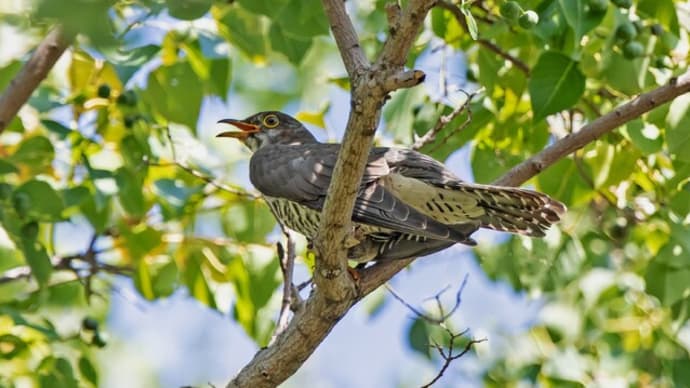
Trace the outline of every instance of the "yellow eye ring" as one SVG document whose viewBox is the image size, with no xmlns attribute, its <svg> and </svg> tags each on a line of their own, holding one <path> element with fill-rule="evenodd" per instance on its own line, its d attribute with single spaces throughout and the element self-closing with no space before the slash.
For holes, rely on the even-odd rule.
<svg viewBox="0 0 690 388">
<path fill-rule="evenodd" d="M 263 120 L 263 125 L 268 128 L 274 128 L 278 126 L 280 121 L 279 120 L 277 116 L 273 114 L 271 114 L 266 116 Z"/>
</svg>

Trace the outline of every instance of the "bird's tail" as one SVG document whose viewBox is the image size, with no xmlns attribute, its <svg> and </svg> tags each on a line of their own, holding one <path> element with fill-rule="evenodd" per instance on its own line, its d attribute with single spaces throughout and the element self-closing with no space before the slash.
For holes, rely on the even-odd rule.
<svg viewBox="0 0 690 388">
<path fill-rule="evenodd" d="M 481 227 L 535 237 L 542 237 L 550 226 L 559 221 L 561 217 L 566 211 L 565 205 L 551 198 L 547 195 L 531 190 L 508 187 L 474 184 L 460 182 L 454 189 L 476 199 L 476 205 L 483 210 L 477 214 L 476 220 L 479 221 Z"/>
</svg>

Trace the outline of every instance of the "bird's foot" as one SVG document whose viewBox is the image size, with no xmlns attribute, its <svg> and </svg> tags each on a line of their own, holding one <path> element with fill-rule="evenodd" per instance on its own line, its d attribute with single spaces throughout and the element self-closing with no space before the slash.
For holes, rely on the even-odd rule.
<svg viewBox="0 0 690 388">
<path fill-rule="evenodd" d="M 356 284 L 358 284 L 361 278 L 360 274 L 357 268 L 349 267 L 348 266 L 348 271 L 355 283 Z"/>
</svg>

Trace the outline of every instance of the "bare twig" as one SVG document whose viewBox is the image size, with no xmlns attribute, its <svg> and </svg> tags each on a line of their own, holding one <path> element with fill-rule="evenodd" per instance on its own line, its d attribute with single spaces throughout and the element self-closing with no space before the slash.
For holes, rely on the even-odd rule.
<svg viewBox="0 0 690 388">
<path fill-rule="evenodd" d="M 384 285 L 391 294 L 396 299 L 411 311 L 417 316 L 432 324 L 439 325 L 448 320 L 457 310 L 460 307 L 462 298 L 462 292 L 463 292 L 468 280 L 468 275 L 465 276 L 461 285 L 456 293 L 455 302 L 449 311 L 445 312 L 440 299 L 443 294 L 450 288 L 446 287 L 434 295 L 433 298 L 436 302 L 439 313 L 439 317 L 434 317 L 421 311 L 407 302 L 401 295 L 399 295 L 391 285 L 387 283 Z"/>
<path fill-rule="evenodd" d="M 464 336 L 468 330 L 457 333 L 452 332 L 446 323 L 451 316 L 455 313 L 461 304 L 462 294 L 468 280 L 468 275 L 465 275 L 464 279 L 457 292 L 454 304 L 450 311 L 446 313 L 440 298 L 450 287 L 446 287 L 432 296 L 436 303 L 439 313 L 439 317 L 434 317 L 419 310 L 406 301 L 386 282 L 385 286 L 392 295 L 416 316 L 431 324 L 443 328 L 449 339 L 448 348 L 447 353 L 442 346 L 435 342 L 432 345 L 438 352 L 444 362 L 441 368 L 433 380 L 422 387 L 429 387 L 439 380 L 453 361 L 463 357 L 471 348 L 475 344 L 485 341 L 486 339 L 475 340 L 471 339 L 460 353 L 454 354 L 454 349 L 456 340 Z"/>
<path fill-rule="evenodd" d="M 45 77 L 69 45 L 69 41 L 64 34 L 62 28 L 58 27 L 52 30 L 39 45 L 29 59 L 8 86 L 0 97 L 0 133 L 2 133 L 7 126 L 16 115 L 19 110 L 26 102 L 34 91 Z"/>
<path fill-rule="evenodd" d="M 80 254 L 51 258 L 51 264 L 54 270 L 69 271 L 74 273 L 77 279 L 83 280 L 93 276 L 99 272 L 103 272 L 121 275 L 131 275 L 131 268 L 124 266 L 118 266 L 99 262 L 89 257 L 91 255 L 95 256 L 105 251 L 93 250 Z M 29 266 L 22 266 L 7 270 L 0 277 L 0 284 L 4 284 L 17 281 L 31 278 L 31 270 Z M 86 268 L 81 268 L 76 262 L 83 262 L 88 264 Z M 84 269 L 88 270 L 85 273 Z"/>
<path fill-rule="evenodd" d="M 236 195 L 244 197 L 252 200 L 261 199 L 260 195 L 256 194 L 218 182 L 213 178 L 191 167 L 185 165 L 178 161 L 176 150 L 169 127 L 165 126 L 164 130 L 170 146 L 171 155 L 173 160 L 173 163 L 160 163 L 147 160 L 143 161 L 149 166 L 162 167 L 167 167 L 174 166 L 179 168 L 193 176 L 220 190 Z"/>
<path fill-rule="evenodd" d="M 425 146 L 434 142 L 439 132 L 449 123 L 462 113 L 466 111 L 467 113 L 467 118 L 462 124 L 452 130 L 440 143 L 441 144 L 445 143 L 449 137 L 467 127 L 471 121 L 471 111 L 469 107 L 473 99 L 480 91 L 469 93 L 465 91 L 460 91 L 466 95 L 466 99 L 464 103 L 457 107 L 450 113 L 446 115 L 441 115 L 433 127 L 427 133 L 415 140 L 415 141 L 411 148 L 415 150 L 419 150 Z"/>
<path fill-rule="evenodd" d="M 478 339 L 471 339 L 459 353 L 454 354 L 455 341 L 465 335 L 468 330 L 465 330 L 459 333 L 454 333 L 446 328 L 446 331 L 449 336 L 449 342 L 448 351 L 446 352 L 441 345 L 435 343 L 432 345 L 438 352 L 444 361 L 443 365 L 435 377 L 428 383 L 420 387 L 422 388 L 426 388 L 430 387 L 440 379 L 453 361 L 459 359 L 469 352 L 474 345 L 488 340 L 486 338 Z"/>
<path fill-rule="evenodd" d="M 283 232 L 286 238 L 286 248 L 279 242 L 277 245 L 280 267 L 283 277 L 283 295 L 279 315 L 273 335 L 269 343 L 269 347 L 276 339 L 281 333 L 286 329 L 289 322 L 289 316 L 293 306 L 298 305 L 294 302 L 299 299 L 299 292 L 293 284 L 293 277 L 295 257 L 295 243 L 291 233 L 293 233 L 284 227 Z"/>
<path fill-rule="evenodd" d="M 483 38 L 478 38 L 476 42 L 486 48 L 513 64 L 518 69 L 526 75 L 530 75 L 530 67 L 518 58 L 508 53 L 492 42 Z M 436 5 L 440 8 L 447 10 L 452 14 L 465 31 L 469 31 L 466 20 L 464 15 L 458 6 L 446 0 L 439 0 Z"/>
</svg>

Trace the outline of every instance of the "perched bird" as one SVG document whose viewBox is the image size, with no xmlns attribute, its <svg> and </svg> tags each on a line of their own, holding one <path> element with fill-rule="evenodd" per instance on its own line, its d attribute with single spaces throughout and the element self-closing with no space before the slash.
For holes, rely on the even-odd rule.
<svg viewBox="0 0 690 388">
<path fill-rule="evenodd" d="M 476 184 L 464 182 L 433 158 L 412 150 L 402 148 L 374 147 L 371 151 L 358 192 L 352 216 L 353 228 L 350 241 L 346 242 L 349 257 L 360 262 L 397 259 L 427 255 L 458 243 L 473 245 L 477 243 L 469 236 L 479 228 L 487 228 L 541 238 L 552 224 L 558 221 L 566 209 L 563 204 L 542 193 L 524 189 Z M 255 114 L 243 120 L 225 119 L 218 122 L 234 125 L 238 130 L 219 133 L 217 137 L 231 137 L 241 140 L 253 153 L 249 163 L 251 183 L 263 194 L 270 209 L 281 224 L 311 239 L 317 236 L 321 212 L 335 165 L 340 145 L 321 143 L 295 118 L 281 112 L 269 111 Z"/>
</svg>

